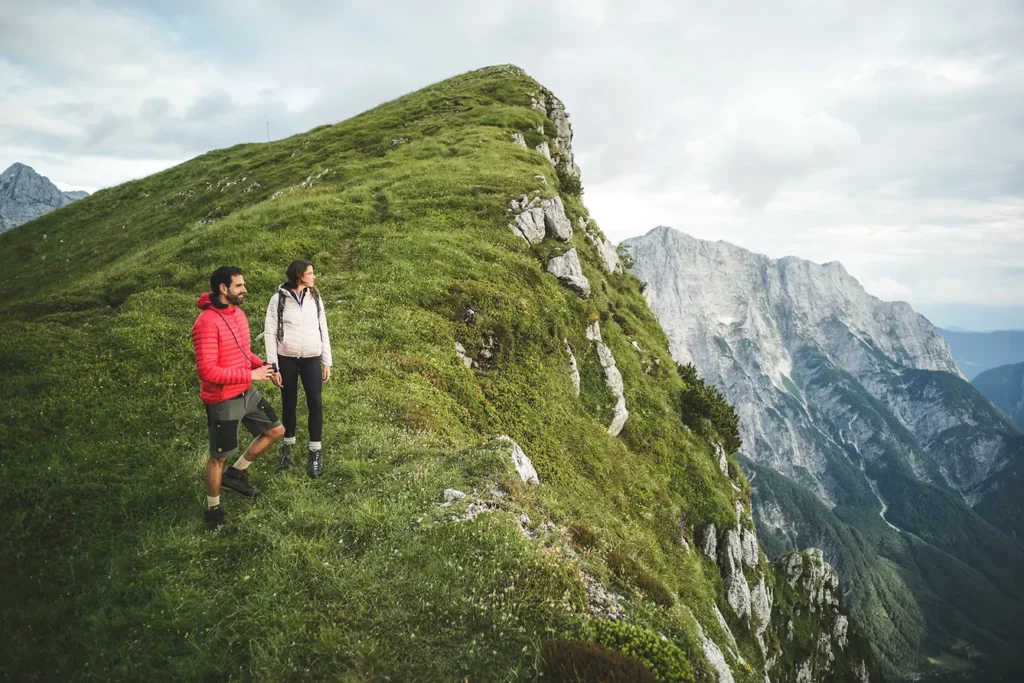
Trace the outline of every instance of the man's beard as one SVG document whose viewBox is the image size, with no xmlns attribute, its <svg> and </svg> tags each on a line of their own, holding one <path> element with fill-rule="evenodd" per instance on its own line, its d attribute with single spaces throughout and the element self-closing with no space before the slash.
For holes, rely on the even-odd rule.
<svg viewBox="0 0 1024 683">
<path fill-rule="evenodd" d="M 243 303 L 244 294 L 240 294 L 235 296 L 228 294 L 225 298 L 230 305 L 239 306 Z"/>
</svg>

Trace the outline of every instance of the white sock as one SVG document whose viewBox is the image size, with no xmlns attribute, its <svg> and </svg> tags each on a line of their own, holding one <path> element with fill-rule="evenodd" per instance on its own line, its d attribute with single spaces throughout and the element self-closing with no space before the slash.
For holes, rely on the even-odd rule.
<svg viewBox="0 0 1024 683">
<path fill-rule="evenodd" d="M 216 496 L 207 496 L 208 507 L 211 508 L 218 506 L 220 503 L 220 495 Z"/>
<path fill-rule="evenodd" d="M 309 445 L 309 449 L 312 450 L 321 450 L 321 442 L 317 441 L 319 442 L 310 442 Z"/>
<path fill-rule="evenodd" d="M 240 470 L 244 470 L 252 463 L 245 459 L 244 455 L 239 457 L 238 461 L 233 465 L 234 468 Z"/>
<path fill-rule="evenodd" d="M 286 445 L 295 445 L 296 443 L 296 437 L 294 436 L 292 437 L 284 437 L 282 442 Z"/>
</svg>

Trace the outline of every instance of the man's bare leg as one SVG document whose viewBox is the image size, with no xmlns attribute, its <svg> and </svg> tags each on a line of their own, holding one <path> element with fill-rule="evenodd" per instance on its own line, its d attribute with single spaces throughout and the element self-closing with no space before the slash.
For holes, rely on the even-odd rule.
<svg viewBox="0 0 1024 683">
<path fill-rule="evenodd" d="M 225 517 L 224 512 L 220 505 L 219 497 L 221 488 L 222 477 L 225 459 L 210 457 L 207 462 L 206 473 L 207 510 L 205 520 L 207 531 L 214 531 L 225 524 Z"/>
<path fill-rule="evenodd" d="M 283 437 L 285 430 L 281 424 L 264 432 L 252 441 L 244 453 L 242 457 L 250 463 L 254 461 L 268 448 L 282 437 Z"/>
<path fill-rule="evenodd" d="M 210 457 L 207 462 L 205 471 L 206 489 L 207 496 L 212 497 L 217 497 L 220 493 L 222 476 L 225 459 Z"/>
</svg>

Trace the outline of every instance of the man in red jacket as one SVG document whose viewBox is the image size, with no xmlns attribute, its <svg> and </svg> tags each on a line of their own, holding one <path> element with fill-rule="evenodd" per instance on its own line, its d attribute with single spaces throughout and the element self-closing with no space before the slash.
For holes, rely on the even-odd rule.
<svg viewBox="0 0 1024 683">
<path fill-rule="evenodd" d="M 256 496 L 256 491 L 249 481 L 247 467 L 267 448 L 283 436 L 285 430 L 270 404 L 253 385 L 254 381 L 279 380 L 273 369 L 250 351 L 250 334 L 247 318 L 240 308 L 246 292 L 242 270 L 236 267 L 223 266 L 214 271 L 210 278 L 211 291 L 200 295 L 198 306 L 202 311 L 195 322 L 192 331 L 197 371 L 200 379 L 200 392 L 207 411 L 210 446 L 210 455 L 206 467 L 207 508 L 205 519 L 207 529 L 212 531 L 225 524 L 225 514 L 220 505 L 220 490 L 222 486 L 249 497 Z M 254 438 L 242 456 L 229 468 L 224 468 L 225 459 L 238 452 L 238 423 L 243 422 Z"/>
</svg>

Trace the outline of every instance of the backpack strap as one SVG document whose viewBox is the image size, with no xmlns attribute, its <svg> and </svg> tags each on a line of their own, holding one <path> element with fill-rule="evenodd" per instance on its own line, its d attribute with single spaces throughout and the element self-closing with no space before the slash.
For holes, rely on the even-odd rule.
<svg viewBox="0 0 1024 683">
<path fill-rule="evenodd" d="M 317 311 L 318 329 L 322 343 L 323 341 L 323 330 L 320 324 L 320 317 L 322 313 L 320 297 L 318 292 L 314 289 L 313 296 L 316 303 Z"/>
<path fill-rule="evenodd" d="M 279 290 L 277 294 L 278 299 L 277 316 L 277 340 L 279 343 L 283 341 L 283 317 L 286 300 L 281 291 Z"/>
</svg>

